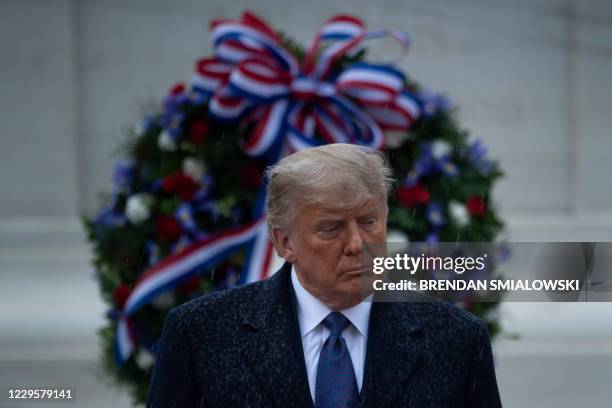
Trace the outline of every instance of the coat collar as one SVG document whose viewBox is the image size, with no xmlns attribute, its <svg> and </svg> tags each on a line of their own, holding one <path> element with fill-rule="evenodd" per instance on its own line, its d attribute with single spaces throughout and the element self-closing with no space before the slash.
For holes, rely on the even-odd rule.
<svg viewBox="0 0 612 408">
<path fill-rule="evenodd" d="M 243 321 L 243 330 L 248 334 L 243 352 L 249 366 L 262 385 L 266 393 L 277 406 L 289 406 L 314 407 L 309 388 L 296 309 L 296 301 L 290 280 L 291 264 L 285 263 L 273 276 L 262 283 L 263 289 L 256 296 L 257 307 L 250 308 Z M 420 321 L 422 316 L 417 311 L 419 303 L 405 304 L 398 304 L 386 302 L 375 302 L 372 306 L 369 325 L 363 384 L 360 395 L 360 407 L 393 406 L 399 392 L 409 385 L 409 382 L 423 362 L 420 351 L 423 347 L 425 336 Z"/>
</svg>

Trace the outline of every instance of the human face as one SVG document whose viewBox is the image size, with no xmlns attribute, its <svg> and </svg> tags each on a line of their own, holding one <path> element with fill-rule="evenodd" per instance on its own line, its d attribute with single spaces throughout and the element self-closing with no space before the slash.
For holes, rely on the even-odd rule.
<svg viewBox="0 0 612 408">
<path fill-rule="evenodd" d="M 278 251 L 285 260 L 293 264 L 300 282 L 307 290 L 333 310 L 341 310 L 352 306 L 360 302 L 364 296 L 364 278 L 367 272 L 361 267 L 366 243 L 384 243 L 386 239 L 387 208 L 384 202 L 377 197 L 371 196 L 349 208 L 333 205 L 298 206 L 294 221 L 289 231 L 273 230 Z"/>
</svg>

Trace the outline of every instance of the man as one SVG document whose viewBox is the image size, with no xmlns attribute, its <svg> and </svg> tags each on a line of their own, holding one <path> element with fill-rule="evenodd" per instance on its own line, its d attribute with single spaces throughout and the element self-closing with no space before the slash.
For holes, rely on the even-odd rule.
<svg viewBox="0 0 612 408">
<path fill-rule="evenodd" d="M 267 280 L 199 298 L 171 310 L 164 327 L 147 405 L 151 407 L 447 407 L 501 407 L 486 325 L 478 318 L 443 301 L 394 303 L 362 301 L 368 290 L 361 259 L 368 243 L 384 243 L 386 239 L 387 199 L 391 184 L 390 172 L 381 154 L 361 147 L 345 144 L 333 144 L 301 151 L 285 158 L 268 171 L 267 223 L 277 253 L 287 261 L 282 268 Z"/>
</svg>

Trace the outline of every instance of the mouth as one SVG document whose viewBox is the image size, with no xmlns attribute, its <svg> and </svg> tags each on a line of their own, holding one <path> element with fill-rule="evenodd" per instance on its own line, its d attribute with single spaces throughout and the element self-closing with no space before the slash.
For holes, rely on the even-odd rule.
<svg viewBox="0 0 612 408">
<path fill-rule="evenodd" d="M 345 273 L 343 274 L 353 276 L 351 275 L 359 276 L 363 275 L 367 273 L 371 270 L 369 267 L 359 267 L 361 268 L 352 269 L 345 272 Z"/>
</svg>

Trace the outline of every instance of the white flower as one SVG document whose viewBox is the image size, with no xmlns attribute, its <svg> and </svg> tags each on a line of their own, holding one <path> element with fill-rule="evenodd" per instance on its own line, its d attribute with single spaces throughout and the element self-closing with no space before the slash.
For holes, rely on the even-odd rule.
<svg viewBox="0 0 612 408">
<path fill-rule="evenodd" d="M 388 255 L 391 256 L 399 253 L 400 254 L 405 252 L 409 249 L 410 245 L 410 241 L 408 236 L 401 230 L 392 229 L 387 232 L 387 243 L 392 244 L 390 248 L 388 247 Z"/>
<path fill-rule="evenodd" d="M 460 226 L 464 226 L 468 224 L 470 220 L 470 217 L 465 205 L 461 203 L 456 201 L 449 202 L 449 212 L 454 221 Z"/>
<path fill-rule="evenodd" d="M 137 365 L 142 369 L 145 370 L 153 365 L 155 361 L 155 358 L 153 354 L 146 350 L 141 348 L 137 353 L 135 357 Z"/>
<path fill-rule="evenodd" d="M 168 151 L 172 151 L 176 150 L 177 146 L 175 141 L 172 138 L 166 129 L 164 129 L 160 134 L 158 140 L 158 147 L 162 150 Z"/>
<path fill-rule="evenodd" d="M 182 167 L 183 172 L 192 177 L 196 181 L 200 181 L 204 174 L 205 170 L 205 166 L 203 162 L 192 157 L 188 157 L 183 160 Z"/>
<path fill-rule="evenodd" d="M 441 140 L 436 140 L 436 141 L 432 143 L 431 147 L 433 156 L 439 159 L 440 158 L 448 154 L 452 151 L 452 147 L 448 142 Z"/>
<path fill-rule="evenodd" d="M 152 305 L 159 309 L 166 309 L 174 305 L 175 303 L 175 298 L 173 293 L 169 291 L 168 292 L 164 292 L 156 296 L 151 302 Z"/>
<path fill-rule="evenodd" d="M 129 196 L 127 200 L 125 213 L 127 218 L 134 224 L 140 223 L 147 220 L 150 216 L 151 205 L 153 198 L 148 194 L 140 193 Z"/>
</svg>

